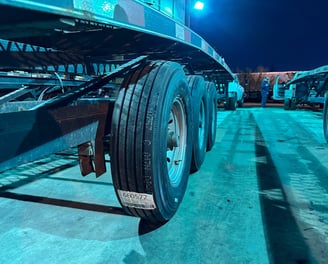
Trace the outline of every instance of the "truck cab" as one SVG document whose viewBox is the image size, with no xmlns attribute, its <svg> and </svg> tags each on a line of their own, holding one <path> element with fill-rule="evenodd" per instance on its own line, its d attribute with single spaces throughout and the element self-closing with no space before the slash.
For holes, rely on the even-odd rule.
<svg viewBox="0 0 328 264">
<path fill-rule="evenodd" d="M 239 82 L 237 75 L 234 75 L 234 79 L 227 83 L 227 89 L 223 89 L 226 87 L 223 85 L 220 86 L 218 90 L 218 102 L 223 104 L 225 110 L 236 110 L 237 107 L 242 107 L 244 103 L 245 92 L 244 88 Z"/>
</svg>

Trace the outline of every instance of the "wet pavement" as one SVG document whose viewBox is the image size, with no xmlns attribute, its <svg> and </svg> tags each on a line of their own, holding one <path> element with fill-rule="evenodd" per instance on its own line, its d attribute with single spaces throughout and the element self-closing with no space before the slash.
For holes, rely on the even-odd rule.
<svg viewBox="0 0 328 264">
<path fill-rule="evenodd" d="M 0 174 L 0 263 L 128 263 L 237 263 L 327 263 L 328 231 L 328 148 L 322 133 L 322 113 L 304 109 L 285 111 L 279 106 L 263 108 L 246 106 L 235 111 L 219 111 L 216 143 L 212 151 L 208 152 L 204 163 L 200 171 L 190 176 L 185 197 L 176 215 L 165 225 L 155 226 L 123 213 L 116 198 L 109 173 L 97 179 L 93 175 L 85 177 L 80 176 L 76 158 L 71 155 L 56 155 Z"/>
</svg>

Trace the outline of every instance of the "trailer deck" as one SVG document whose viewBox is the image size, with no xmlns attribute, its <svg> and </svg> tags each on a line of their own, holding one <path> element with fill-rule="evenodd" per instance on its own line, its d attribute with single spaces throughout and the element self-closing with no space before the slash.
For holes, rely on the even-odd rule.
<svg viewBox="0 0 328 264">
<path fill-rule="evenodd" d="M 110 167 L 117 196 L 126 213 L 152 221 L 161 222 L 169 220 L 177 210 L 186 189 L 189 173 L 199 170 L 206 153 L 214 146 L 216 131 L 216 87 L 227 84 L 234 76 L 224 59 L 202 38 L 183 23 L 181 14 L 187 13 L 187 5 L 171 1 L 172 7 L 178 11 L 178 16 L 171 15 L 160 6 L 153 8 L 147 1 L 125 0 L 70 0 L 60 1 L 0 0 L 0 172 L 53 153 L 64 151 L 70 148 L 77 148 L 80 169 L 83 176 L 93 173 L 98 177 L 106 172 L 105 155 L 110 154 Z"/>
<path fill-rule="evenodd" d="M 51 1 L 21 1 L 0 1 L 1 16 L 0 21 L 0 39 L 4 39 L 45 48 L 42 52 L 37 52 L 37 61 L 31 62 L 31 56 L 36 55 L 34 51 L 20 50 L 16 51 L 26 60 L 20 62 L 27 67 L 33 65 L 37 66 L 44 65 L 60 65 L 59 61 L 70 63 L 83 63 L 106 62 L 122 56 L 129 57 L 139 56 L 139 54 L 148 55 L 155 59 L 163 59 L 177 60 L 188 65 L 191 59 L 194 70 L 218 69 L 231 75 L 231 71 L 225 61 L 204 39 L 180 22 L 166 16 L 143 3 L 136 1 L 90 1 L 83 0 Z M 57 54 L 59 60 L 54 63 L 53 58 Z M 63 61 L 63 57 L 68 59 Z"/>
</svg>

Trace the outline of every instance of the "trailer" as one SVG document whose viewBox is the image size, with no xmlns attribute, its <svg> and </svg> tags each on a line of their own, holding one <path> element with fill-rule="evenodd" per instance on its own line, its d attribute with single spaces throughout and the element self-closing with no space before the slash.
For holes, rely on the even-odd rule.
<svg viewBox="0 0 328 264">
<path fill-rule="evenodd" d="M 222 80 L 222 75 L 220 71 L 216 73 L 212 71 L 207 74 L 205 70 L 202 74 L 205 74 L 205 78 L 211 82 L 215 83 L 216 87 L 217 97 L 217 101 L 218 105 L 223 105 L 224 110 L 233 110 L 233 111 L 237 109 L 237 107 L 242 107 L 244 103 L 245 93 L 245 89 L 240 83 L 237 74 L 233 74 L 233 78 L 229 81 Z"/>
<path fill-rule="evenodd" d="M 61 1 L 39 0 L 0 0 L 0 171 L 8 170 L 22 164 L 33 161 L 54 153 L 61 153 L 69 149 L 76 152 L 82 175 L 94 174 L 98 177 L 106 173 L 106 162 L 110 161 L 110 167 L 114 188 L 122 208 L 130 215 L 154 222 L 164 222 L 173 217 L 183 198 L 186 188 L 189 174 L 199 170 L 206 154 L 214 145 L 216 133 L 217 95 L 217 85 L 226 85 L 234 79 L 234 75 L 222 57 L 201 37 L 189 28 L 190 1 L 84 0 L 65 0 Z M 214 75 L 216 83 L 212 81 Z"/>
<path fill-rule="evenodd" d="M 311 106 L 318 105 L 323 106 L 323 130 L 326 141 L 328 142 L 328 115 L 327 111 L 328 103 L 327 99 L 328 89 L 328 64 L 314 69 L 313 70 L 296 72 L 293 78 L 284 82 L 280 82 L 281 76 L 276 77 L 274 86 L 273 91 L 273 100 L 282 100 L 284 103 L 284 110 L 295 110 L 298 104 L 306 104 Z"/>
<path fill-rule="evenodd" d="M 227 92 L 228 96 L 225 97 L 224 104 L 224 108 L 227 110 L 236 110 L 237 107 L 242 107 L 244 103 L 245 94 L 245 90 L 243 86 L 241 85 L 237 76 L 236 74 L 234 80 L 229 82 L 228 84 L 228 88 Z"/>
</svg>

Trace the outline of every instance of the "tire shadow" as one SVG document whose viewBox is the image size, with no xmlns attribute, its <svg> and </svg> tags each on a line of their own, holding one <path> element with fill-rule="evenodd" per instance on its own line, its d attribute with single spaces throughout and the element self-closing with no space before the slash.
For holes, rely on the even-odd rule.
<svg viewBox="0 0 328 264">
<path fill-rule="evenodd" d="M 258 178 L 263 225 L 266 238 L 269 258 L 271 263 L 303 263 L 317 263 L 313 257 L 297 224 L 289 204 L 277 170 L 263 138 L 260 129 L 256 126 L 255 134 L 256 138 L 255 143 L 255 153 L 257 158 L 256 167 Z"/>
</svg>

